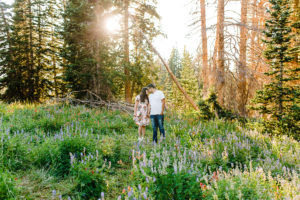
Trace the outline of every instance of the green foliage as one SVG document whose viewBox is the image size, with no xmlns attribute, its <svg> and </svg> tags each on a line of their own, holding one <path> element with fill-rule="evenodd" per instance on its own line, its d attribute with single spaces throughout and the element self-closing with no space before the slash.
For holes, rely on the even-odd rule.
<svg viewBox="0 0 300 200">
<path fill-rule="evenodd" d="M 278 187 L 275 180 L 270 179 L 266 179 L 262 177 L 266 176 L 260 171 L 251 172 L 247 174 L 241 174 L 237 170 L 237 174 L 231 174 L 225 178 L 224 175 L 214 177 L 217 179 L 213 185 L 212 183 L 212 188 L 209 188 L 205 193 L 206 199 L 230 199 L 234 200 L 245 199 L 258 199 L 269 200 L 273 199 L 280 198 L 280 192 L 278 191 Z"/>
<path fill-rule="evenodd" d="M 60 46 L 60 40 L 55 34 L 54 27 L 59 24 L 54 24 L 53 21 L 58 22 L 55 11 L 58 7 L 54 1 L 46 1 L 42 0 L 36 1 L 32 1 L 16 0 L 12 7 L 12 15 L 5 12 L 4 16 L 2 16 L 4 27 L 0 31 L 3 36 L 4 46 L 0 45 L 1 57 L 2 67 L 0 71 L 1 75 L 0 86 L 4 91 L 1 95 L 1 99 L 7 102 L 21 101 L 22 102 L 39 102 L 51 96 L 53 91 L 58 95 L 63 84 L 59 81 L 61 72 L 60 61 L 56 53 Z M 0 7 L 4 7 L 2 3 Z"/>
<path fill-rule="evenodd" d="M 60 143 L 58 146 L 57 160 L 56 160 L 54 172 L 57 176 L 68 176 L 68 175 L 70 171 L 71 164 L 70 163 L 70 152 L 78 157 L 79 157 L 82 152 L 84 155 L 95 151 L 95 147 L 91 140 L 88 140 L 88 138 L 84 138 L 77 136 L 78 137 L 66 138 L 62 141 Z"/>
<path fill-rule="evenodd" d="M 240 121 L 244 122 L 246 119 L 242 118 L 236 114 L 235 114 L 231 111 L 225 108 L 222 108 L 217 101 L 217 97 L 216 93 L 212 91 L 206 100 L 200 100 L 198 103 L 199 108 L 200 110 L 199 115 L 201 119 L 208 120 L 216 118 L 228 120 L 232 120 L 237 119 Z"/>
<path fill-rule="evenodd" d="M 192 60 L 192 57 L 189 52 L 185 49 L 183 55 L 183 56 L 180 62 L 180 70 L 179 72 L 180 76 L 179 81 L 181 85 L 190 97 L 196 101 L 199 99 L 200 94 L 199 87 Z M 180 113 L 184 113 L 193 111 L 194 110 L 191 105 L 187 102 L 184 96 L 173 81 L 170 79 L 164 84 L 167 84 L 167 93 L 166 91 L 168 102 L 171 102 L 172 108 L 174 110 Z"/>
<path fill-rule="evenodd" d="M 152 194 L 153 198 L 158 200 L 171 199 L 183 200 L 188 199 L 202 199 L 202 190 L 199 186 L 199 182 L 197 182 L 197 178 L 193 175 L 188 173 L 179 173 L 175 174 L 169 173 L 166 175 L 161 175 L 156 177 L 156 180 L 151 188 L 149 192 Z"/>
<path fill-rule="evenodd" d="M 79 196 L 81 200 L 82 199 L 96 199 L 101 197 L 101 193 L 103 193 L 107 191 L 106 187 L 105 176 L 103 172 L 103 167 L 99 168 L 100 165 L 101 167 L 101 161 L 97 160 L 95 159 L 97 158 L 90 158 L 87 160 L 81 160 L 84 162 L 76 161 L 74 161 L 70 170 L 70 175 L 76 179 L 76 185 L 72 191 L 71 190 L 71 195 Z M 84 157 L 81 157 L 81 159 L 84 159 Z"/>
<path fill-rule="evenodd" d="M 152 132 L 148 128 L 146 132 L 146 137 L 143 143 L 137 143 L 137 128 L 133 123 L 130 115 L 120 112 L 114 112 L 78 106 L 55 105 L 39 106 L 14 104 L 12 105 L 0 104 L 0 125 L 3 131 L 0 135 L 0 167 L 13 173 L 4 172 L 10 177 L 17 179 L 10 188 L 22 187 L 16 190 L 12 199 L 24 198 L 29 199 L 45 198 L 50 199 L 57 199 L 61 194 L 63 199 L 70 197 L 72 199 L 103 199 L 101 193 L 105 195 L 105 199 L 117 199 L 118 195 L 122 199 L 130 200 L 159 199 L 223 199 L 235 199 L 240 196 L 246 199 L 295 199 L 299 193 L 297 189 L 299 182 L 299 172 L 298 165 L 300 157 L 299 142 L 287 136 L 269 136 L 256 131 L 242 129 L 239 123 L 216 119 L 208 121 L 204 121 L 186 116 L 171 115 L 167 112 L 165 127 L 168 134 L 164 141 L 156 145 L 152 145 L 151 141 Z M 61 129 L 45 132 L 43 127 L 27 132 L 23 130 L 21 121 L 28 121 L 32 126 L 39 127 L 41 119 L 50 121 L 54 120 L 62 124 Z M 110 123 L 115 123 L 114 128 L 102 132 L 100 127 L 109 127 Z M 10 127 L 18 123 L 18 128 L 10 132 Z"/>
<path fill-rule="evenodd" d="M 18 136 L 11 138 L 11 136 L 10 135 L 6 136 L 2 135 L 1 139 L 2 146 L 1 144 L 0 158 L 0 162 L 2 166 L 11 170 L 22 170 L 27 168 L 29 162 L 28 157 L 27 158 L 29 148 L 27 144 L 26 143 L 28 142 L 28 138 L 23 138 L 19 136 Z"/>
<path fill-rule="evenodd" d="M 49 169 L 51 169 L 52 166 L 55 166 L 55 164 L 57 161 L 58 151 L 57 144 L 50 140 L 48 140 L 46 141 L 32 149 L 32 151 L 30 154 L 31 161 L 34 166 L 38 168 Z"/>
<path fill-rule="evenodd" d="M 299 104 L 299 97 L 300 91 L 299 87 L 293 83 L 295 80 L 299 80 L 299 66 L 296 65 L 296 68 L 290 66 L 289 63 L 293 58 L 291 55 L 291 27 L 290 16 L 291 12 L 288 0 L 270 0 L 271 7 L 268 11 L 270 18 L 266 21 L 264 33 L 265 37 L 263 41 L 266 44 L 267 48 L 264 53 L 270 67 L 270 71 L 265 74 L 271 78 L 271 82 L 265 85 L 263 91 L 258 91 L 253 103 L 252 109 L 255 110 L 264 115 L 269 115 L 270 119 L 264 121 L 263 124 L 266 132 L 277 134 L 284 134 L 288 133 L 299 139 L 299 117 L 300 113 Z"/>
<path fill-rule="evenodd" d="M 178 78 L 180 77 L 180 73 L 182 69 L 182 65 L 180 56 L 179 52 L 177 48 L 173 48 L 171 52 L 170 59 L 169 57 L 168 63 L 170 68 L 176 77 Z"/>
<path fill-rule="evenodd" d="M 18 190 L 16 186 L 16 182 L 17 182 L 15 178 L 10 174 L 11 173 L 2 169 L 0 169 L 0 199 L 7 200 L 11 200 L 16 199 L 17 196 L 19 191 Z"/>
</svg>

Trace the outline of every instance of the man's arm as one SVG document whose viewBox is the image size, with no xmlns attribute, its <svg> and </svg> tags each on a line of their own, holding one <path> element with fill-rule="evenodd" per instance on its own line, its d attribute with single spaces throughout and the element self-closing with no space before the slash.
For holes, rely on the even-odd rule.
<svg viewBox="0 0 300 200">
<path fill-rule="evenodd" d="M 165 105 L 165 98 L 164 98 L 160 101 L 162 101 L 162 110 L 161 115 L 165 114 L 164 113 Z"/>
</svg>

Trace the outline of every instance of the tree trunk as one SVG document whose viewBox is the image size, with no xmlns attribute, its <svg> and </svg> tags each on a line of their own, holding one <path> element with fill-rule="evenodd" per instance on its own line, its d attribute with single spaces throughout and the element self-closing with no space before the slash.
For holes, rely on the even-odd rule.
<svg viewBox="0 0 300 200">
<path fill-rule="evenodd" d="M 28 41 L 26 41 L 26 51 L 27 49 L 26 56 L 26 65 L 27 69 L 25 70 L 26 72 L 26 85 L 24 85 L 25 98 L 23 99 L 26 101 L 33 102 L 35 93 L 34 92 L 34 83 L 33 64 L 33 58 L 34 60 L 33 51 L 33 31 L 32 16 L 32 12 L 31 8 L 32 8 L 31 0 L 28 0 L 27 3 L 27 14 L 25 17 L 26 20 L 28 20 L 28 25 L 27 30 L 26 37 L 28 37 Z"/>
<path fill-rule="evenodd" d="M 209 75 L 210 79 L 209 81 L 210 83 L 209 84 L 211 88 L 213 86 L 215 90 L 217 88 L 216 77 L 217 66 L 217 62 L 216 58 L 217 58 L 218 40 L 218 35 L 219 29 L 217 25 L 216 35 L 215 44 L 213 53 L 212 62 L 212 68 L 210 69 L 210 73 Z"/>
<path fill-rule="evenodd" d="M 284 74 L 283 69 L 283 55 L 280 60 L 280 71 L 279 78 L 280 78 L 279 80 L 278 87 L 280 91 L 279 92 L 278 102 L 279 110 L 278 109 L 279 115 L 279 119 L 277 120 L 282 120 L 283 106 L 283 72 Z"/>
<path fill-rule="evenodd" d="M 252 2 L 251 13 L 251 25 L 252 27 L 251 34 L 250 53 L 250 59 L 249 57 L 250 63 L 250 72 L 248 81 L 247 94 L 247 99 L 249 98 L 251 99 L 255 93 L 257 88 L 257 86 L 255 85 L 258 81 L 256 78 L 258 73 L 260 73 L 256 71 L 259 65 L 259 62 L 261 62 L 257 56 L 256 49 L 258 48 L 257 37 L 258 33 L 257 29 L 259 28 L 258 25 L 258 15 L 257 7 L 258 9 L 257 0 L 253 0 Z"/>
<path fill-rule="evenodd" d="M 246 92 L 246 64 L 247 42 L 247 27 L 246 29 L 247 21 L 247 0 L 241 0 L 241 16 L 240 37 L 240 48 L 239 61 L 238 72 L 239 76 L 238 91 L 239 89 L 238 96 L 238 107 L 239 113 L 243 116 L 247 115 L 246 114 L 246 105 L 247 101 Z"/>
<path fill-rule="evenodd" d="M 182 87 L 170 68 L 167 63 L 162 57 L 143 32 L 140 29 L 140 32 L 143 36 L 147 42 L 154 52 L 160 59 L 164 65 L 166 69 L 170 75 L 172 79 L 175 83 L 180 91 L 182 92 L 185 97 L 193 107 L 195 110 L 199 110 L 198 106 L 197 105 L 193 100 Z"/>
<path fill-rule="evenodd" d="M 299 22 L 300 18 L 300 4 L 299 6 L 300 1 L 298 0 L 294 0 L 293 12 L 293 16 L 292 16 L 294 24 L 296 22 L 300 23 Z M 297 52 L 294 54 L 294 58 L 293 63 L 296 67 L 299 63 L 299 52 Z M 296 30 L 294 30 L 295 32 L 294 43 L 297 43 L 294 45 L 299 45 L 300 39 L 299 32 L 298 34 Z"/>
<path fill-rule="evenodd" d="M 207 93 L 207 91 L 208 87 L 209 88 L 207 75 L 208 67 L 207 50 L 207 43 L 206 26 L 206 15 L 205 0 L 200 0 L 201 16 L 201 28 L 202 46 L 202 61 L 203 67 L 202 71 L 203 89 L 203 93 L 205 97 Z"/>
<path fill-rule="evenodd" d="M 203 53 L 202 58 L 203 68 L 202 72 L 203 88 L 203 93 L 205 97 L 208 89 L 209 87 L 208 83 L 209 84 L 207 76 L 208 68 L 208 60 L 207 45 L 207 41 L 206 22 L 206 9 L 205 0 L 200 0 L 201 14 L 201 27 L 202 45 L 202 51 Z"/>
<path fill-rule="evenodd" d="M 218 22 L 217 26 L 218 28 L 217 33 L 218 37 L 217 46 L 217 52 L 218 56 L 217 61 L 217 76 L 216 74 L 217 80 L 217 88 L 218 100 L 220 104 L 220 105 L 224 106 L 224 94 L 225 78 L 225 74 L 224 47 L 224 9 L 225 3 L 224 5 L 224 0 L 218 0 Z"/>
<path fill-rule="evenodd" d="M 40 72 L 42 68 L 41 63 L 41 57 L 42 39 L 41 21 L 41 6 L 39 1 L 38 4 L 38 44 L 37 59 L 38 61 L 37 66 L 37 70 L 35 76 L 35 86 L 38 91 L 37 93 L 37 97 L 40 98 L 41 92 L 40 93 L 41 89 L 39 84 L 40 80 Z"/>
<path fill-rule="evenodd" d="M 31 0 L 28 0 L 28 5 L 29 29 L 29 51 L 30 55 L 29 60 L 29 78 L 28 76 L 29 84 L 29 94 L 27 95 L 27 99 L 30 101 L 35 101 L 35 86 L 34 75 L 35 77 L 34 70 L 34 64 L 33 43 L 33 25 L 32 20 L 33 16 L 31 8 L 32 8 Z"/>
<path fill-rule="evenodd" d="M 124 64 L 125 84 L 125 101 L 129 103 L 131 103 L 132 99 L 131 96 L 131 92 L 130 75 L 129 70 L 128 68 L 130 63 L 129 56 L 129 31 L 128 27 L 129 19 L 129 15 L 128 11 L 129 7 L 129 0 L 124 0 L 124 7 L 125 11 L 124 16 L 124 54 Z"/>
</svg>

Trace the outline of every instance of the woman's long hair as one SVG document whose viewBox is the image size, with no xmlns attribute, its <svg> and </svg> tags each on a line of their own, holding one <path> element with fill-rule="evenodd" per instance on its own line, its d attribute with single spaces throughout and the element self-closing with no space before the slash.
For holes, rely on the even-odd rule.
<svg viewBox="0 0 300 200">
<path fill-rule="evenodd" d="M 148 88 L 144 87 L 144 89 L 143 87 L 140 94 L 140 98 L 141 102 L 145 102 L 146 99 L 149 103 L 149 101 L 148 97 L 147 93 L 146 93 Z"/>
</svg>

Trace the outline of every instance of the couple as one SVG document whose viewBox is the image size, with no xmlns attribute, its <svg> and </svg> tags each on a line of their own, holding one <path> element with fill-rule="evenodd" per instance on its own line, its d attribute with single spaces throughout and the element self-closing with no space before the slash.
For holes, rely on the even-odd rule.
<svg viewBox="0 0 300 200">
<path fill-rule="evenodd" d="M 151 120 L 153 131 L 153 142 L 157 143 L 157 128 L 159 128 L 161 134 L 165 139 L 164 120 L 164 115 L 163 115 L 165 107 L 165 97 L 163 92 L 159 90 L 157 90 L 154 84 L 149 84 L 148 86 L 142 89 L 141 93 L 137 96 L 135 100 L 134 113 L 134 120 L 139 127 L 138 131 L 139 133 L 139 141 L 142 141 L 145 136 L 146 126 L 150 124 L 150 118 Z"/>
</svg>

